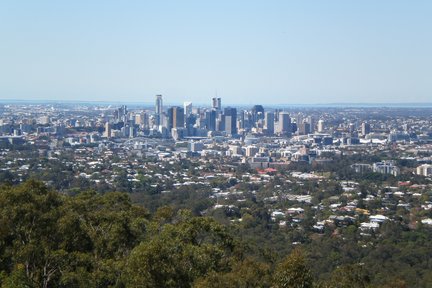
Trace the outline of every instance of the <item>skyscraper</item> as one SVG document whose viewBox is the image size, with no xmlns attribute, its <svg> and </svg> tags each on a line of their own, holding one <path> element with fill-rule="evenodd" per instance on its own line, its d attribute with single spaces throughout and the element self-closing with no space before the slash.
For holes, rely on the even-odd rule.
<svg viewBox="0 0 432 288">
<path fill-rule="evenodd" d="M 180 107 L 175 106 L 168 109 L 168 129 L 184 127 L 184 109 Z"/>
<path fill-rule="evenodd" d="M 274 134 L 274 126 L 275 114 L 272 112 L 265 112 L 265 119 L 264 117 L 265 124 L 265 128 L 267 132 L 267 134 L 271 135 Z"/>
<path fill-rule="evenodd" d="M 212 108 L 218 111 L 222 110 L 221 109 L 221 98 L 212 98 Z"/>
<path fill-rule="evenodd" d="M 310 133 L 311 133 L 311 127 L 310 123 L 309 123 L 305 121 L 301 122 L 303 123 L 298 124 L 297 129 L 298 127 L 298 134 L 301 135 L 306 135 Z"/>
<path fill-rule="evenodd" d="M 108 122 L 106 122 L 105 127 L 105 137 L 110 138 L 112 137 L 111 132 L 111 124 Z"/>
<path fill-rule="evenodd" d="M 161 116 L 163 112 L 163 104 L 162 95 L 156 95 L 155 112 L 155 125 L 157 126 L 161 125 Z"/>
<path fill-rule="evenodd" d="M 309 133 L 314 133 L 315 129 L 315 120 L 313 116 L 308 116 L 306 119 L 306 121 L 309 125 Z"/>
<path fill-rule="evenodd" d="M 123 105 L 121 107 L 117 109 L 114 113 L 114 117 L 116 121 L 125 122 L 127 121 L 127 117 L 126 119 L 127 113 L 127 106 Z"/>
<path fill-rule="evenodd" d="M 185 116 L 188 117 L 191 113 L 192 115 L 192 102 L 184 102 L 184 108 Z"/>
<path fill-rule="evenodd" d="M 324 131 L 324 122 L 321 118 L 318 122 L 318 132 L 321 133 Z"/>
<path fill-rule="evenodd" d="M 279 113 L 278 132 L 281 134 L 290 136 L 292 131 L 291 124 L 291 120 L 290 116 L 288 112 L 281 112 Z"/>
<path fill-rule="evenodd" d="M 260 120 L 264 119 L 264 109 L 262 105 L 254 105 L 251 111 L 253 126 L 256 127 L 257 127 L 257 122 Z"/>
<path fill-rule="evenodd" d="M 196 123 L 197 119 L 196 115 L 191 113 L 185 117 L 185 127 L 187 131 L 187 135 L 189 136 L 193 136 L 194 134 L 194 127 Z"/>
<path fill-rule="evenodd" d="M 206 112 L 205 117 L 206 124 L 206 128 L 211 131 L 216 131 L 216 125 L 217 115 L 216 110 L 212 109 L 212 110 Z"/>
<path fill-rule="evenodd" d="M 296 123 L 298 127 L 303 121 L 303 115 L 300 113 L 298 113 L 295 119 L 296 119 Z"/>
<path fill-rule="evenodd" d="M 371 129 L 370 128 L 370 124 L 365 122 L 363 122 L 361 126 L 362 134 L 362 135 L 366 136 L 365 135 L 369 134 Z"/>
<path fill-rule="evenodd" d="M 237 110 L 236 108 L 232 108 L 228 107 L 224 109 L 224 122 L 225 130 L 228 134 L 233 135 L 237 134 Z"/>
</svg>

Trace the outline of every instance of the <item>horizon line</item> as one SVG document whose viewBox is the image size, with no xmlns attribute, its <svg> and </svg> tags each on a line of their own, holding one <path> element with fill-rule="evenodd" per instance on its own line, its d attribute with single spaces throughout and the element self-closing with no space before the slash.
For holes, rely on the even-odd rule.
<svg viewBox="0 0 432 288">
<path fill-rule="evenodd" d="M 129 100 L 125 101 L 113 100 L 70 100 L 48 99 L 0 99 L 0 103 L 17 103 L 40 104 L 44 103 L 49 104 L 53 103 L 58 104 L 64 103 L 67 104 L 119 104 L 124 103 L 122 104 L 145 105 L 154 105 L 154 102 L 150 101 L 143 101 Z M 312 103 L 278 103 L 267 105 L 267 107 L 278 106 L 348 106 L 373 106 L 390 107 L 404 105 L 409 105 L 418 106 L 422 105 L 432 106 L 432 102 L 415 102 L 411 101 L 409 102 L 336 102 Z M 185 102 L 193 102 L 194 101 L 186 100 L 181 102 L 175 101 L 163 103 L 166 105 L 179 105 Z M 228 103 L 223 106 L 250 106 L 250 103 Z M 209 99 L 209 103 L 201 102 L 195 102 L 196 106 L 197 105 L 212 106 Z M 253 105 L 263 105 L 258 103 Z"/>
</svg>

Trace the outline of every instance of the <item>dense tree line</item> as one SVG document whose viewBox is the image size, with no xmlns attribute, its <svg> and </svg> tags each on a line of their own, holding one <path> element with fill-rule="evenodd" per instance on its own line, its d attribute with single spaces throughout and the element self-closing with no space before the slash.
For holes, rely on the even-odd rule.
<svg viewBox="0 0 432 288">
<path fill-rule="evenodd" d="M 128 194 L 115 192 L 100 194 L 90 191 L 82 191 L 73 196 L 64 195 L 36 181 L 31 180 L 17 186 L 3 186 L 0 190 L 0 287 L 411 287 L 427 287 L 431 282 L 431 234 L 429 230 L 405 231 L 392 224 L 383 227 L 383 239 L 370 239 L 378 244 L 373 248 L 358 249 L 356 235 L 349 229 L 340 233 L 346 237 L 352 237 L 351 241 L 344 241 L 339 237 L 319 237 L 315 240 L 305 241 L 302 248 L 296 248 L 291 244 L 297 235 L 288 236 L 271 225 L 267 211 L 257 202 L 243 215 L 244 222 L 237 225 L 224 225 L 212 217 L 195 216 L 190 210 L 176 209 L 165 206 L 151 213 L 142 206 L 132 204 Z M 274 245 L 268 245 L 267 235 Z"/>
<path fill-rule="evenodd" d="M 143 207 L 131 204 L 129 197 L 126 193 L 107 193 L 102 195 L 91 192 L 82 192 L 73 197 L 64 195 L 48 188 L 39 182 L 31 180 L 21 185 L 13 187 L 2 187 L 0 191 L 0 287 L 193 287 L 218 287 L 217 283 L 234 287 L 268 287 L 272 284 L 284 279 L 272 278 L 271 265 L 259 261 L 247 255 L 241 245 L 225 226 L 208 217 L 194 217 L 188 209 L 175 211 L 168 207 L 159 208 L 152 216 Z M 285 281 L 307 281 L 302 279 L 291 278 Z M 290 273 L 288 267 L 284 273 Z"/>
</svg>

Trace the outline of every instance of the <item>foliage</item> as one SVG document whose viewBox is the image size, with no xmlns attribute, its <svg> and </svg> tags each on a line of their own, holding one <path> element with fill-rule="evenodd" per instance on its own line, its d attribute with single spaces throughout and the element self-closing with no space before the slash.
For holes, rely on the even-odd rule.
<svg viewBox="0 0 432 288">
<path fill-rule="evenodd" d="M 15 279 L 24 279 L 36 287 L 70 287 L 71 285 L 100 287 L 115 286 L 120 272 L 118 268 L 125 261 L 125 257 L 141 238 L 145 231 L 146 223 L 146 211 L 136 206 L 132 206 L 126 194 L 110 193 L 103 196 L 88 192 L 80 194 L 75 198 L 63 196 L 57 192 L 49 189 L 41 183 L 31 180 L 20 186 L 2 189 L 0 196 L 0 215 L 1 231 L 0 235 L 1 271 L 8 276 L 1 285 L 6 285 Z"/>
<path fill-rule="evenodd" d="M 421 225 L 410 230 L 405 214 L 398 214 L 395 221 L 386 222 L 367 238 L 361 237 L 355 224 L 344 227 L 326 227 L 323 233 L 319 234 L 302 226 L 315 224 L 315 217 L 328 217 L 328 211 L 317 211 L 314 217 L 312 205 L 304 205 L 304 214 L 299 216 L 302 222 L 290 227 L 281 227 L 271 219 L 268 207 L 255 193 L 245 192 L 248 200 L 238 203 L 235 210 L 211 209 L 208 190 L 203 187 L 178 188 L 177 193 L 145 194 L 146 207 L 154 206 L 151 212 L 141 206 L 132 203 L 130 197 L 142 194 L 112 192 L 101 194 L 94 191 L 76 191 L 74 196 L 67 196 L 49 188 L 40 182 L 30 180 L 20 185 L 0 187 L 0 287 L 313 287 L 431 287 L 432 230 Z M 313 195 L 323 193 L 329 197 L 343 193 L 340 185 L 335 181 L 320 183 L 309 181 L 302 186 L 281 183 L 279 189 L 299 193 L 306 189 Z M 366 195 L 374 193 L 374 188 L 364 181 L 359 189 Z M 275 185 L 269 184 L 258 193 L 267 193 L 266 189 L 275 189 Z M 302 249 L 293 249 L 293 242 Z M 206 210 L 206 217 L 200 215 Z M 173 206 L 161 206 L 168 203 Z"/>
<path fill-rule="evenodd" d="M 291 254 L 284 259 L 277 267 L 273 277 L 273 281 L 274 287 L 279 288 L 304 288 L 313 287 L 313 279 L 310 271 L 306 264 L 305 257 L 300 249 L 296 249 L 291 252 Z"/>
</svg>

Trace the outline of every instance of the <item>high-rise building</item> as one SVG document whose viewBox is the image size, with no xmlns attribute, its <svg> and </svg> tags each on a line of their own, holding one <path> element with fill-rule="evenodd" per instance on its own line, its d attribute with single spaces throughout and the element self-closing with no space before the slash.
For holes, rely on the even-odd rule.
<svg viewBox="0 0 432 288">
<path fill-rule="evenodd" d="M 275 131 L 274 132 L 274 128 L 275 114 L 272 112 L 265 112 L 265 116 L 264 120 L 265 124 L 265 129 L 269 135 L 273 135 Z"/>
<path fill-rule="evenodd" d="M 370 125 L 369 123 L 363 122 L 361 126 L 361 131 L 363 136 L 364 134 L 364 136 L 370 133 L 371 132 Z"/>
<path fill-rule="evenodd" d="M 205 115 L 206 123 L 206 128 L 211 131 L 216 131 L 216 126 L 217 114 L 216 110 L 209 110 L 211 111 L 207 111 Z"/>
<path fill-rule="evenodd" d="M 321 133 L 324 131 L 324 122 L 321 118 L 318 122 L 318 132 Z"/>
<path fill-rule="evenodd" d="M 105 137 L 110 138 L 112 137 L 111 130 L 111 124 L 108 122 L 106 122 L 105 125 Z"/>
<path fill-rule="evenodd" d="M 240 120 L 241 124 L 240 128 L 245 130 L 246 131 L 250 131 L 253 126 L 252 120 L 252 116 L 251 112 L 246 110 L 242 110 L 240 114 Z"/>
<path fill-rule="evenodd" d="M 245 123 L 245 113 L 248 111 L 243 110 L 241 112 L 240 110 L 239 117 L 239 123 L 238 128 L 244 130 L 246 126 Z"/>
<path fill-rule="evenodd" d="M 233 135 L 237 134 L 237 109 L 235 108 L 228 107 L 224 109 L 224 122 L 225 130 L 228 134 Z"/>
<path fill-rule="evenodd" d="M 253 126 L 256 127 L 257 127 L 257 122 L 260 120 L 264 119 L 264 109 L 262 105 L 254 105 L 251 111 Z"/>
<path fill-rule="evenodd" d="M 311 127 L 310 123 L 306 122 L 305 122 L 298 124 L 297 129 L 298 127 L 298 134 L 301 135 L 306 135 L 310 133 L 311 131 Z"/>
<path fill-rule="evenodd" d="M 125 122 L 128 120 L 126 119 L 127 113 L 127 107 L 126 105 L 122 105 L 122 106 L 114 111 L 114 118 L 116 121 Z"/>
<path fill-rule="evenodd" d="M 197 121 L 197 119 L 196 115 L 191 113 L 192 114 L 187 115 L 185 119 L 185 127 L 187 131 L 187 135 L 189 136 L 193 136 L 194 134 L 194 127 Z"/>
<path fill-rule="evenodd" d="M 212 108 L 218 111 L 221 111 L 221 98 L 212 98 Z"/>
<path fill-rule="evenodd" d="M 281 134 L 290 136 L 292 131 L 291 124 L 291 120 L 290 116 L 288 112 L 281 112 L 279 113 L 278 132 Z"/>
<path fill-rule="evenodd" d="M 349 133 L 354 133 L 352 132 L 356 131 L 356 124 L 354 123 L 349 123 L 348 128 Z"/>
<path fill-rule="evenodd" d="M 309 133 L 314 133 L 315 129 L 315 120 L 313 116 L 308 116 L 306 119 L 306 121 L 309 125 Z"/>
<path fill-rule="evenodd" d="M 144 124 L 143 123 L 143 113 L 138 113 L 134 115 L 134 123 L 138 125 Z"/>
<path fill-rule="evenodd" d="M 136 137 L 136 130 L 134 126 L 130 126 L 129 129 L 129 137 L 132 138 Z"/>
<path fill-rule="evenodd" d="M 296 117 L 296 122 L 297 126 L 303 122 L 303 115 L 300 113 L 298 113 Z"/>
<path fill-rule="evenodd" d="M 168 109 L 168 123 L 167 127 L 170 131 L 173 128 L 177 128 L 184 127 L 184 109 L 180 107 L 175 106 Z"/>
<path fill-rule="evenodd" d="M 155 125 L 157 126 L 161 125 L 161 116 L 163 112 L 163 104 L 162 95 L 156 95 L 155 112 Z"/>
<path fill-rule="evenodd" d="M 188 117 L 191 113 L 192 115 L 192 102 L 184 102 L 184 108 L 185 116 Z"/>
</svg>

